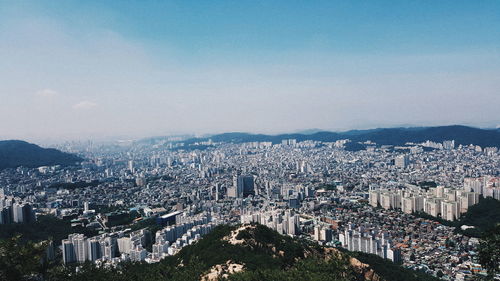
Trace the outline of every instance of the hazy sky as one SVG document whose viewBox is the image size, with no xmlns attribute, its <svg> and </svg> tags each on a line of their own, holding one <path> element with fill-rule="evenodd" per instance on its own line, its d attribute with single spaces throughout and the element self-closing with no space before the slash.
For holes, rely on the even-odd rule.
<svg viewBox="0 0 500 281">
<path fill-rule="evenodd" d="M 492 126 L 500 125 L 500 1 L 250 1 L 0 1 L 0 139 L 13 138 L 34 140 L 51 138 L 74 139 L 120 136 L 138 137 L 174 133 L 204 133 L 234 131 L 276 133 L 310 128 L 333 129 L 367 128 L 383 126 L 461 124 Z"/>
</svg>

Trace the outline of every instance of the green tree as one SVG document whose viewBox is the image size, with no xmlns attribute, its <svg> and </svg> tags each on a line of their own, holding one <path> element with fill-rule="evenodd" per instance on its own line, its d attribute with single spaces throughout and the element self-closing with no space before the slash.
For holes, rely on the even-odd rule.
<svg viewBox="0 0 500 281">
<path fill-rule="evenodd" d="M 47 245 L 45 242 L 39 243 L 28 242 L 24 244 L 21 243 L 21 236 L 17 235 L 9 239 L 4 240 L 0 240 L 0 280 L 23 280 L 33 275 L 38 275 L 42 270 L 42 265 L 41 260 L 45 253 Z"/>
<path fill-rule="evenodd" d="M 500 272 L 500 224 L 497 224 L 495 228 L 487 233 L 480 242 L 479 249 L 479 260 L 481 264 L 488 272 L 489 276 L 493 276 L 495 274 Z"/>
</svg>

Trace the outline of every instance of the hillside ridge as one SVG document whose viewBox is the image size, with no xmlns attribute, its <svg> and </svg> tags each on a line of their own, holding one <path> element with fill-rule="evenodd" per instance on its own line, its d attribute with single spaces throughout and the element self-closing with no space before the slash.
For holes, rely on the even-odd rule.
<svg viewBox="0 0 500 281">
<path fill-rule="evenodd" d="M 67 166 L 72 165 L 83 160 L 79 157 L 69 153 L 62 152 L 53 148 L 43 148 L 37 145 L 20 140 L 2 140 L 0 143 L 0 169 L 13 168 L 24 166 L 22 167 L 34 168 L 42 166 L 49 166 L 56 165 Z"/>
<path fill-rule="evenodd" d="M 478 145 L 482 147 L 500 147 L 500 131 L 497 129 L 484 129 L 460 125 L 450 125 L 448 126 L 422 127 L 410 127 L 382 128 L 363 130 L 353 130 L 342 132 L 321 131 L 310 134 L 303 134 L 297 133 L 272 135 L 247 133 L 241 132 L 232 132 L 213 135 L 209 137 L 197 138 L 188 139 L 180 142 L 190 145 L 196 143 L 211 140 L 215 142 L 241 143 L 248 142 L 266 142 L 279 143 L 283 140 L 290 139 L 295 139 L 299 141 L 311 140 L 316 141 L 331 142 L 343 139 L 349 139 L 355 142 L 373 141 L 381 145 L 403 145 L 408 142 L 419 143 L 427 141 L 442 142 L 446 140 L 455 140 L 456 145 Z"/>
</svg>

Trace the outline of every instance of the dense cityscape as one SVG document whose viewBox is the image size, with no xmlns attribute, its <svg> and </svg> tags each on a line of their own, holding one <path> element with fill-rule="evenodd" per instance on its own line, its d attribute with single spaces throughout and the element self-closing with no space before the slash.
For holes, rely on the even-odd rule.
<svg viewBox="0 0 500 281">
<path fill-rule="evenodd" d="M 234 1 L 0 0 L 0 281 L 500 281 L 500 0 L 378 1 L 317 0 L 313 1 Z"/>
<path fill-rule="evenodd" d="M 500 199 L 500 154 L 497 148 L 455 145 L 453 140 L 442 142 L 409 143 L 403 146 L 381 146 L 369 141 L 366 150 L 350 151 L 344 148 L 349 139 L 332 142 L 284 140 L 280 142 L 216 143 L 209 141 L 185 145 L 181 139 L 161 138 L 117 144 L 67 143 L 60 146 L 61 150 L 77 154 L 86 160 L 79 165 L 70 167 L 46 166 L 33 169 L 20 167 L 1 171 L 0 180 L 1 224 L 30 223 L 39 215 L 51 215 L 71 221 L 71 225 L 93 230 L 97 235 L 88 238 L 83 234 L 71 234 L 63 241 L 53 241 L 50 253 L 61 252 L 64 265 L 88 261 L 113 267 L 124 261 L 142 261 L 154 263 L 169 255 L 174 255 L 186 245 L 194 243 L 219 224 L 258 223 L 267 226 L 281 234 L 313 241 L 323 245 L 374 254 L 409 268 L 420 270 L 447 280 L 468 280 L 477 274 L 485 273 L 476 256 L 479 240 L 429 218 L 455 221 L 472 206 L 487 198 Z M 461 230 L 475 227 L 462 225 Z M 137 229 L 142 223 L 146 223 L 143 228 Z"/>
</svg>

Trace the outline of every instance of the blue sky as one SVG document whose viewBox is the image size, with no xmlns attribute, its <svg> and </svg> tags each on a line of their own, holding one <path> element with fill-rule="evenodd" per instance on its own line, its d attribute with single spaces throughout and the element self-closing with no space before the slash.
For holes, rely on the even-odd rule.
<svg viewBox="0 0 500 281">
<path fill-rule="evenodd" d="M 339 130 L 408 124 L 420 125 L 465 124 L 477 126 L 497 126 L 500 122 L 500 1 L 0 1 L 0 74 L 5 80 L 0 86 L 0 118 L 19 117 L 8 123 L 0 123 L 0 138 L 68 138 L 159 135 L 171 133 L 241 131 L 274 133 L 310 128 Z"/>
</svg>

